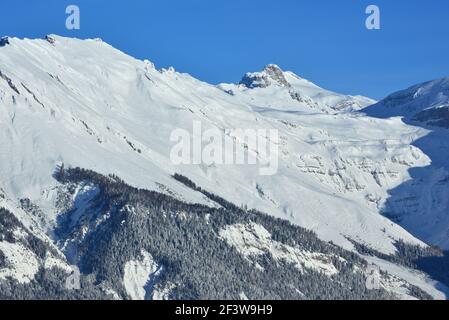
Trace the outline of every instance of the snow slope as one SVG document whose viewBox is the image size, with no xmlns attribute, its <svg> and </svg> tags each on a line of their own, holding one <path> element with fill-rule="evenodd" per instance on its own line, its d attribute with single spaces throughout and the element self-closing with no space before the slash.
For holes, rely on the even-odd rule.
<svg viewBox="0 0 449 320">
<path fill-rule="evenodd" d="M 448 198 L 449 188 L 449 163 L 448 159 L 449 149 L 449 77 L 419 84 L 393 94 L 376 104 L 362 110 L 366 115 L 378 118 L 394 120 L 399 119 L 420 133 L 411 138 L 410 145 L 420 149 L 428 158 L 427 165 L 423 167 L 414 167 L 409 169 L 410 179 L 389 191 L 389 195 L 382 209 L 385 214 L 419 238 L 445 248 L 449 248 L 449 202 Z"/>
<path fill-rule="evenodd" d="M 442 110 L 449 108 L 449 78 L 443 78 L 415 85 L 411 87 L 392 94 L 377 104 L 371 106 L 365 110 L 368 114 L 380 117 L 385 117 L 400 116 L 410 120 L 412 119 L 418 121 L 425 116 L 424 115 L 429 114 L 433 111 Z M 421 120 L 426 121 L 426 119 Z"/>
<path fill-rule="evenodd" d="M 324 89 L 307 80 L 302 78 L 290 71 L 285 72 L 281 70 L 279 66 L 270 63 L 260 72 L 247 73 L 238 85 L 232 84 L 222 84 L 218 87 L 229 93 L 238 97 L 254 107 L 260 107 L 262 106 L 285 111 L 300 111 L 313 112 L 334 113 L 345 111 L 357 110 L 375 103 L 375 100 L 360 96 L 352 96 L 335 93 Z"/>
<path fill-rule="evenodd" d="M 39 269 L 39 262 L 34 253 L 20 244 L 5 242 L 7 241 L 0 241 L 0 250 L 5 256 L 8 263 L 8 267 L 0 270 L 0 279 L 6 279 L 10 277 L 17 280 L 20 283 L 28 283 L 33 280 L 35 276 Z"/>
<path fill-rule="evenodd" d="M 123 280 L 125 288 L 127 292 L 133 300 L 145 300 L 146 295 L 152 294 L 154 284 L 153 283 L 154 281 L 162 271 L 162 268 L 158 266 L 152 257 L 148 252 L 142 251 L 142 260 L 130 261 L 125 264 L 124 273 L 124 278 Z"/>
<path fill-rule="evenodd" d="M 438 300 L 446 300 L 449 292 L 449 288 L 443 284 L 437 282 L 428 277 L 427 275 L 419 271 L 400 266 L 372 256 L 363 256 L 371 264 L 376 266 L 384 273 L 381 279 L 381 286 L 387 290 L 394 293 L 402 300 L 409 300 L 414 298 L 410 295 L 409 286 L 410 284 L 420 288 L 432 296 L 433 299 Z"/>
<path fill-rule="evenodd" d="M 113 48 L 100 40 L 79 40 L 52 36 L 36 40 L 9 38 L 7 44 L 0 48 L 0 161 L 1 187 L 10 202 L 27 197 L 43 211 L 45 220 L 40 223 L 50 231 L 55 222 L 55 190 L 57 184 L 52 175 L 58 165 L 78 166 L 106 174 L 115 173 L 133 186 L 165 192 L 185 201 L 215 205 L 201 194 L 188 188 L 171 177 L 175 172 L 183 174 L 200 186 L 234 203 L 247 205 L 315 231 L 322 239 L 332 241 L 346 248 L 353 248 L 347 236 L 385 253 L 393 253 L 396 238 L 417 244 L 423 243 L 379 212 L 389 196 L 388 191 L 410 179 L 410 168 L 427 166 L 431 160 L 419 149 L 411 145 L 412 141 L 426 134 L 426 130 L 406 125 L 399 118 L 379 119 L 352 112 L 373 102 L 367 98 L 341 95 L 324 90 L 290 72 L 284 72 L 271 64 L 261 73 L 270 82 L 265 86 L 247 84 L 259 81 L 257 75 L 247 76 L 248 81 L 239 85 L 214 86 L 173 70 L 157 70 L 151 62 L 137 60 Z M 169 139 L 173 129 L 184 129 L 191 132 L 193 121 L 201 121 L 203 129 L 216 128 L 222 131 L 238 128 L 277 129 L 280 135 L 279 170 L 275 176 L 261 176 L 256 166 L 228 165 L 173 165 L 169 157 L 173 144 Z"/>
</svg>

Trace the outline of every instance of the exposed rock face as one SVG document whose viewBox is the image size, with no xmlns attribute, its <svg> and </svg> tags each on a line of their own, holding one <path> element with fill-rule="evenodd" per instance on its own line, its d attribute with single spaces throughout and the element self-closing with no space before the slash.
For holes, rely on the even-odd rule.
<svg viewBox="0 0 449 320">
<path fill-rule="evenodd" d="M 0 47 L 3 47 L 9 44 L 9 40 L 8 37 L 3 37 L 1 38 L 0 39 Z"/>
<path fill-rule="evenodd" d="M 261 72 L 249 73 L 245 74 L 245 75 L 241 81 L 240 84 L 252 89 L 255 88 L 265 88 L 273 84 L 275 84 L 284 87 L 289 87 L 291 86 L 285 77 L 283 72 L 279 66 L 272 64 L 268 64 Z"/>
<path fill-rule="evenodd" d="M 353 96 L 335 93 L 324 89 L 290 71 L 284 71 L 278 66 L 274 64 L 268 64 L 262 71 L 246 73 L 240 82 L 238 86 L 227 84 L 221 84 L 218 88 L 231 95 L 238 95 L 239 90 L 248 96 L 262 94 L 269 98 L 268 106 L 271 107 L 276 104 L 282 104 L 281 108 L 284 109 L 291 105 L 293 110 L 298 110 L 298 103 L 310 110 L 330 114 L 358 110 L 375 103 L 375 101 L 365 97 L 359 96 Z M 290 97 L 293 101 L 286 102 L 285 97 Z M 251 90 L 253 89 L 268 89 L 266 90 Z M 294 101 L 293 105 L 290 103 Z"/>
</svg>

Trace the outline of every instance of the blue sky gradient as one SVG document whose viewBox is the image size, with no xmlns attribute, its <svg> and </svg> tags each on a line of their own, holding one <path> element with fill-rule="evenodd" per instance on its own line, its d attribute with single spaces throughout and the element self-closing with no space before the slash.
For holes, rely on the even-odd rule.
<svg viewBox="0 0 449 320">
<path fill-rule="evenodd" d="M 211 83 L 238 82 L 245 72 L 259 70 L 268 63 L 275 63 L 328 89 L 349 94 L 360 94 L 379 99 L 394 91 L 413 84 L 449 75 L 449 0 L 338 0 L 317 0 L 313 1 L 285 0 L 175 0 L 126 1 L 80 0 L 67 1 L 55 0 L 32 1 L 0 1 L 0 34 L 20 37 L 39 38 L 51 33 L 78 38 L 100 38 L 123 51 L 141 59 L 149 59 L 159 67 L 173 66 L 181 72 L 187 72 L 200 79 Z M 65 7 L 70 4 L 77 4 L 81 11 L 81 29 L 76 31 L 65 29 Z M 381 10 L 381 30 L 370 31 L 365 28 L 365 8 L 370 4 L 378 5 Z"/>
</svg>

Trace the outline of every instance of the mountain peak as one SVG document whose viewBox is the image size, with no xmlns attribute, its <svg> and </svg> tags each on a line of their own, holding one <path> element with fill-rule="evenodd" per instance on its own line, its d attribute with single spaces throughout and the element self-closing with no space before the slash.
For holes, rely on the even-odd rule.
<svg viewBox="0 0 449 320">
<path fill-rule="evenodd" d="M 274 64 L 269 64 L 264 67 L 263 72 L 272 73 L 283 73 L 283 71 L 278 65 Z"/>
<path fill-rule="evenodd" d="M 52 34 L 48 34 L 50 35 L 46 35 L 45 40 L 49 42 L 49 43 L 54 45 L 56 41 L 57 36 L 56 36 Z"/>
<path fill-rule="evenodd" d="M 278 65 L 272 64 L 267 64 L 261 72 L 246 73 L 242 79 L 239 84 L 251 89 L 256 88 L 265 88 L 269 86 L 274 84 L 283 87 L 291 87 L 290 83 L 288 82 L 282 69 Z"/>
</svg>

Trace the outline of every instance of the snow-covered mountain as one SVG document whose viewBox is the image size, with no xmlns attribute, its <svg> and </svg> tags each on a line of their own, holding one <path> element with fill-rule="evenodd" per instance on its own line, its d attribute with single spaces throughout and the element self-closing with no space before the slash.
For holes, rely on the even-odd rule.
<svg viewBox="0 0 449 320">
<path fill-rule="evenodd" d="M 381 117 L 386 117 L 401 116 L 408 120 L 424 123 L 431 126 L 436 126 L 449 128 L 449 78 L 442 78 L 413 86 L 407 89 L 400 91 L 389 96 L 377 104 L 373 105 L 367 110 L 369 114 Z"/>
<path fill-rule="evenodd" d="M 415 137 L 411 137 L 410 144 L 420 149 L 428 159 L 426 166 L 409 169 L 410 179 L 389 191 L 390 195 L 383 207 L 382 211 L 388 216 L 418 237 L 429 243 L 435 244 L 445 248 L 449 248 L 449 205 L 448 201 L 449 187 L 449 163 L 448 159 L 449 149 L 448 129 L 449 125 L 449 78 L 444 78 L 416 85 L 393 94 L 381 101 L 363 110 L 367 115 L 379 118 L 401 119 L 418 133 Z"/>
<path fill-rule="evenodd" d="M 308 112 L 335 113 L 345 111 L 359 110 L 364 107 L 374 104 L 375 100 L 360 96 L 349 96 L 336 93 L 323 89 L 311 82 L 298 76 L 292 72 L 286 71 L 282 71 L 278 65 L 269 64 L 260 72 L 247 73 L 238 85 L 232 84 L 222 84 L 218 87 L 233 95 L 239 96 L 240 99 L 244 99 L 246 103 L 251 104 L 255 100 L 254 107 L 263 107 L 278 108 L 285 111 L 289 110 L 294 111 L 304 110 Z"/>
<path fill-rule="evenodd" d="M 0 205 L 19 217 L 25 228 L 35 229 L 35 235 L 47 243 L 58 243 L 63 251 L 69 248 L 63 240 L 78 241 L 75 236 L 62 239 L 60 230 L 61 198 L 68 194 L 75 199 L 77 218 L 84 217 L 82 210 L 96 195 L 93 186 L 72 185 L 72 193 L 67 193 L 63 184 L 54 177 L 59 166 L 84 168 L 105 175 L 114 174 L 133 187 L 164 193 L 183 202 L 217 208 L 223 205 L 172 176 L 176 173 L 188 178 L 203 189 L 239 206 L 264 212 L 315 232 L 322 241 L 329 241 L 347 250 L 356 251 L 355 243 L 385 255 L 397 254 L 397 241 L 425 247 L 424 240 L 448 247 L 449 222 L 441 209 L 439 222 L 430 221 L 428 233 L 439 227 L 438 236 L 422 233 L 383 214 L 392 199 L 391 190 L 397 190 L 413 179 L 413 170 L 429 166 L 433 158 L 414 143 L 428 134 L 428 129 L 409 125 L 397 117 L 370 116 L 358 111 L 376 102 L 368 98 L 338 94 L 324 89 L 290 72 L 284 72 L 278 66 L 270 65 L 260 72 L 246 74 L 239 84 L 210 85 L 171 68 L 158 70 L 151 62 L 137 60 L 99 40 L 77 40 L 53 35 L 34 40 L 12 38 L 2 39 L 0 46 Z M 173 130 L 184 129 L 191 133 L 194 121 L 200 121 L 203 129 L 217 129 L 224 133 L 225 139 L 245 145 L 243 138 L 228 131 L 236 128 L 275 129 L 279 132 L 279 169 L 274 176 L 261 176 L 257 167 L 245 165 L 175 165 L 170 160 L 170 153 L 174 143 L 169 139 Z M 236 224 L 223 229 L 221 237 L 237 247 L 242 233 L 263 232 L 255 237 L 266 242 L 269 237 L 262 227 Z M 419 282 L 414 284 L 435 297 L 442 297 L 431 280 L 421 273 Z M 446 191 L 445 172 L 431 169 L 434 185 L 440 180 L 441 202 Z M 141 261 L 150 261 L 151 253 L 144 251 Z M 420 91 L 425 96 L 433 96 L 434 90 Z M 77 230 L 76 234 L 90 233 L 88 228 Z M 409 280 L 411 271 L 400 270 Z M 128 282 L 135 292 L 143 292 Z M 136 266 L 136 256 L 129 265 Z M 443 208 L 446 202 L 433 205 Z M 410 221 L 419 221 L 414 214 Z M 381 264 L 392 272 L 393 267 Z M 270 138 L 260 133 L 262 140 Z M 78 227 L 69 223 L 68 228 Z"/>
</svg>

